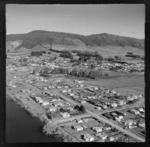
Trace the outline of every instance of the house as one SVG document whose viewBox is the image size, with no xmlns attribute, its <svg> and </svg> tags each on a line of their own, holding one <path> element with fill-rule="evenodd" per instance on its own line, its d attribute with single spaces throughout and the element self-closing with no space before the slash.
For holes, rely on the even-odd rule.
<svg viewBox="0 0 150 147">
<path fill-rule="evenodd" d="M 129 125 L 129 129 L 136 128 L 138 126 L 134 125 Z"/>
<path fill-rule="evenodd" d="M 70 87 L 66 86 L 63 88 L 67 88 L 66 89 Z"/>
<path fill-rule="evenodd" d="M 108 126 L 104 128 L 106 131 L 111 130 L 111 128 L 112 127 Z"/>
<path fill-rule="evenodd" d="M 116 139 L 112 136 L 110 136 L 109 139 L 109 141 L 114 141 Z"/>
<path fill-rule="evenodd" d="M 118 115 L 116 112 L 112 112 L 111 115 L 114 116 L 118 116 Z"/>
<path fill-rule="evenodd" d="M 130 111 L 137 115 L 141 113 L 137 110 L 135 109 L 134 109 L 133 109 Z"/>
<path fill-rule="evenodd" d="M 98 110 L 101 110 L 102 108 L 100 106 L 95 108 Z"/>
<path fill-rule="evenodd" d="M 113 103 L 110 105 L 114 108 L 118 106 L 117 103 Z"/>
<path fill-rule="evenodd" d="M 83 120 L 84 122 L 88 122 L 90 120 L 88 118 L 84 118 Z"/>
<path fill-rule="evenodd" d="M 140 113 L 141 112 L 145 112 L 146 111 L 142 108 L 139 108 Z"/>
<path fill-rule="evenodd" d="M 103 109 L 107 109 L 107 105 L 103 105 Z"/>
<path fill-rule="evenodd" d="M 65 109 L 72 111 L 75 109 L 72 107 L 68 107 Z"/>
<path fill-rule="evenodd" d="M 75 94 L 74 93 L 70 93 L 70 96 L 75 96 Z"/>
<path fill-rule="evenodd" d="M 77 123 L 82 123 L 83 121 L 84 120 L 81 119 L 77 120 Z"/>
<path fill-rule="evenodd" d="M 130 129 L 134 124 L 135 124 L 137 123 L 133 120 L 128 120 L 124 122 L 125 124 L 125 126 L 129 126 Z"/>
<path fill-rule="evenodd" d="M 67 112 L 63 112 L 65 113 L 60 113 L 62 117 L 66 118 L 70 117 L 70 114 Z"/>
<path fill-rule="evenodd" d="M 102 138 L 100 139 L 104 140 L 108 137 L 106 133 L 100 133 L 96 134 L 96 136 Z"/>
<path fill-rule="evenodd" d="M 137 125 L 140 127 L 145 128 L 145 124 L 146 123 L 142 122 Z"/>
<path fill-rule="evenodd" d="M 134 100 L 134 98 L 130 96 L 127 96 L 127 100 L 132 101 Z"/>
<path fill-rule="evenodd" d="M 87 102 L 85 101 L 80 102 L 83 104 Z"/>
<path fill-rule="evenodd" d="M 62 90 L 63 93 L 66 93 L 68 91 L 66 90 Z"/>
<path fill-rule="evenodd" d="M 84 85 L 82 84 L 80 84 L 80 87 L 84 87 Z"/>
<path fill-rule="evenodd" d="M 48 111 L 50 111 L 53 112 L 51 111 L 55 112 L 56 111 L 56 107 L 52 107 L 48 109 L 50 110 Z"/>
<path fill-rule="evenodd" d="M 102 132 L 103 128 L 104 127 L 93 127 L 93 130 L 98 133 L 101 132 Z"/>
<path fill-rule="evenodd" d="M 95 90 L 98 90 L 98 87 L 94 87 Z"/>
<path fill-rule="evenodd" d="M 47 101 L 43 101 L 42 106 L 50 105 L 49 104 L 49 102 Z"/>
<path fill-rule="evenodd" d="M 85 134 L 84 135 L 84 140 L 88 142 L 94 141 L 94 137 L 87 133 Z"/>
<path fill-rule="evenodd" d="M 37 102 L 42 103 L 43 103 L 43 99 L 41 97 L 37 97 L 37 95 L 35 98 Z"/>
<path fill-rule="evenodd" d="M 64 103 L 68 106 L 72 105 L 68 102 Z"/>
<path fill-rule="evenodd" d="M 83 127 L 78 125 L 73 127 L 76 131 L 82 131 L 83 129 Z"/>
<path fill-rule="evenodd" d="M 120 106 L 121 104 L 121 106 L 126 104 L 126 101 L 122 100 L 121 99 L 118 103 Z"/>
<path fill-rule="evenodd" d="M 56 106 L 63 106 L 63 103 L 59 102 L 54 104 Z"/>
<path fill-rule="evenodd" d="M 114 90 L 112 90 L 111 93 L 115 94 L 118 93 Z"/>
<path fill-rule="evenodd" d="M 138 96 L 134 94 L 132 97 L 135 99 L 139 98 L 138 97 Z"/>
<path fill-rule="evenodd" d="M 120 122 L 121 121 L 124 119 L 122 115 L 119 116 L 114 118 L 116 119 L 116 120 Z"/>
</svg>

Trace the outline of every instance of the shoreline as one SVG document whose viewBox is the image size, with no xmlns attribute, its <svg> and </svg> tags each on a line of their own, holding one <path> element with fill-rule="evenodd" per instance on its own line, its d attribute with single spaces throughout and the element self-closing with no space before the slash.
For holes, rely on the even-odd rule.
<svg viewBox="0 0 150 147">
<path fill-rule="evenodd" d="M 69 142 L 70 138 L 69 135 L 67 140 L 66 141 L 67 136 L 64 134 L 62 134 L 62 130 L 61 132 L 58 127 L 54 125 L 49 123 L 45 120 L 44 119 L 44 118 L 39 115 L 35 115 L 29 107 L 24 105 L 22 102 L 15 98 L 13 98 L 10 96 L 8 95 L 10 94 L 6 94 L 6 99 L 9 101 L 11 101 L 18 105 L 19 105 L 19 107 L 23 109 L 27 114 L 34 118 L 38 118 L 43 124 L 41 133 L 45 135 L 46 136 L 55 135 L 59 137 L 60 139 L 61 137 L 63 141 L 61 142 Z"/>
</svg>

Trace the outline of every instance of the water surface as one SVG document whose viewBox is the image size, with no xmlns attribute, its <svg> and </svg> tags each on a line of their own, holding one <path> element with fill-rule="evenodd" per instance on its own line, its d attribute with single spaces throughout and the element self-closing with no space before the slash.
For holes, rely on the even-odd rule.
<svg viewBox="0 0 150 147">
<path fill-rule="evenodd" d="M 6 142 L 43 142 L 62 142 L 62 139 L 55 135 L 47 136 L 45 136 L 42 132 L 43 123 L 37 118 L 34 118 L 27 113 L 26 111 L 13 101 L 7 100 L 6 103 Z"/>
</svg>

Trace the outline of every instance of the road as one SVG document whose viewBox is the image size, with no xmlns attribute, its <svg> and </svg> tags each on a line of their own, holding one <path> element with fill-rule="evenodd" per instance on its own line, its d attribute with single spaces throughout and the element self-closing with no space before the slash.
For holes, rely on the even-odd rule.
<svg viewBox="0 0 150 147">
<path fill-rule="evenodd" d="M 90 115 L 98 119 L 99 120 L 104 122 L 116 128 L 120 131 L 124 133 L 125 134 L 126 134 L 142 142 L 146 141 L 144 139 L 140 137 L 135 134 L 132 133 L 127 130 L 124 129 L 117 125 L 113 123 L 109 120 L 96 113 L 94 113 L 88 110 L 88 108 L 86 108 L 86 110 L 89 114 L 87 115 L 88 117 L 90 113 Z M 79 105 L 81 103 L 76 102 L 73 100 L 68 98 L 62 94 L 57 90 L 53 90 L 52 92 L 56 94 L 57 95 L 58 95 L 67 101 L 68 101 L 73 104 L 75 105 Z M 69 118 L 64 120 L 60 120 L 56 123 L 59 123 L 74 119 L 75 119 L 75 117 L 71 118 Z M 33 88 L 33 86 L 29 85 L 31 84 L 24 83 L 25 85 L 30 87 Z M 80 118 L 80 116 L 76 117 L 76 118 Z M 36 89 L 39 90 L 38 88 L 34 87 Z"/>
<path fill-rule="evenodd" d="M 128 135 L 142 142 L 144 142 L 146 141 L 142 138 L 138 136 L 137 135 L 132 133 L 128 131 L 113 123 L 109 120 L 105 118 L 104 118 L 101 116 L 91 112 L 88 110 L 87 111 L 87 112 L 99 120 L 104 122 L 116 128 L 120 131 L 123 132 L 123 133 Z"/>
<path fill-rule="evenodd" d="M 50 121 L 53 123 L 58 124 L 63 123 L 74 120 L 75 119 L 79 119 L 85 117 L 90 117 L 91 115 L 87 113 L 86 113 L 84 114 L 83 114 L 71 117 L 65 119 L 61 119 L 54 121 Z"/>
<path fill-rule="evenodd" d="M 104 122 L 116 128 L 120 131 L 124 133 L 124 134 L 128 134 L 127 135 L 132 137 L 142 142 L 146 142 L 144 141 L 146 140 L 140 137 L 135 134 L 134 134 L 129 131 L 124 129 L 117 125 L 113 123 L 109 120 L 98 114 L 94 113 L 90 111 L 86 108 L 86 111 L 90 114 L 92 115 L 90 116 L 93 116 L 99 120 Z M 76 104 L 80 104 L 66 97 L 60 93 L 59 92 L 58 90 L 54 90 L 53 92 L 66 100 L 76 105 Z"/>
<path fill-rule="evenodd" d="M 130 108 L 134 109 L 132 108 L 137 107 L 143 104 L 145 102 L 142 100 L 139 101 L 131 105 L 124 106 L 120 108 L 113 109 L 107 110 L 103 112 L 99 113 L 102 114 L 114 111 L 121 111 L 127 109 L 132 109 Z"/>
</svg>

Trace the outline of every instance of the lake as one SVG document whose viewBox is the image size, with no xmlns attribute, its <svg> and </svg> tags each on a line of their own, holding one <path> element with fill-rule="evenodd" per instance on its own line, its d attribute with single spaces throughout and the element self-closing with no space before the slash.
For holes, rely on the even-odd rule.
<svg viewBox="0 0 150 147">
<path fill-rule="evenodd" d="M 34 118 L 31 116 L 22 108 L 17 104 L 15 102 L 8 100 L 6 100 L 6 142 L 11 143 L 24 142 L 62 142 L 62 138 L 59 137 L 55 135 L 47 136 L 46 136 L 42 133 L 42 129 L 44 124 L 37 118 Z"/>
</svg>

